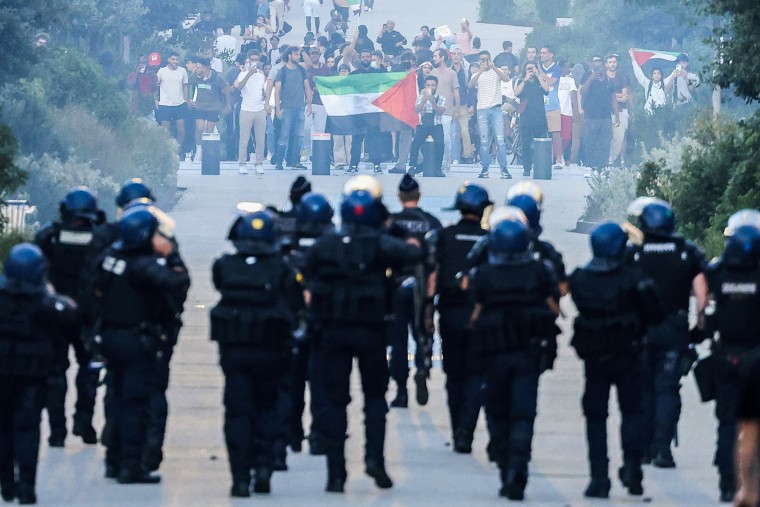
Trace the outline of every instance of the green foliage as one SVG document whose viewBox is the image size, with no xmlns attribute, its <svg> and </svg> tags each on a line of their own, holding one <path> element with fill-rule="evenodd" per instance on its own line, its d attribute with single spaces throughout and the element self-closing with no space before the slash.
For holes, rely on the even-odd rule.
<svg viewBox="0 0 760 507">
<path fill-rule="evenodd" d="M 8 234 L 0 235 L 0 269 L 7 258 L 10 251 L 17 244 L 27 241 L 31 241 L 32 238 L 25 236 L 15 231 Z"/>
<path fill-rule="evenodd" d="M 626 210 L 629 203 L 636 197 L 637 181 L 637 172 L 630 169 L 621 169 L 610 172 L 609 176 L 595 175 L 588 180 L 591 190 L 586 197 L 586 208 L 581 219 L 588 221 L 597 222 L 605 220 L 624 220 L 627 216 Z"/>
<path fill-rule="evenodd" d="M 487 23 L 506 24 L 512 22 L 510 13 L 514 11 L 515 5 L 515 0 L 480 0 L 479 17 L 479 21 Z"/>
<path fill-rule="evenodd" d="M 539 19 L 543 22 L 549 24 L 555 24 L 557 18 L 566 17 L 569 11 L 570 6 L 568 0 L 541 0 L 535 2 L 536 9 Z"/>
<path fill-rule="evenodd" d="M 26 176 L 23 170 L 19 168 L 15 162 L 18 152 L 18 147 L 17 142 L 8 126 L 4 124 L 0 123 L 0 199 L 4 198 L 11 192 L 15 191 L 18 187 L 24 183 Z"/>
<path fill-rule="evenodd" d="M 716 25 L 707 41 L 715 50 L 718 57 L 712 60 L 712 70 L 713 82 L 725 88 L 732 87 L 736 94 L 750 101 L 760 101 L 760 83 L 757 78 L 760 73 L 760 63 L 756 57 L 760 52 L 760 40 L 757 36 L 760 19 L 760 2 L 735 0 L 690 0 L 689 5 L 700 8 L 701 13 L 714 19 Z"/>
</svg>

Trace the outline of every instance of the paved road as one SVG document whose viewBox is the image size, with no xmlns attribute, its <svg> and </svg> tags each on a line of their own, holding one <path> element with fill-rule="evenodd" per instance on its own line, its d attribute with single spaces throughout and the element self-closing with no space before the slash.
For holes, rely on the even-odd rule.
<svg viewBox="0 0 760 507">
<path fill-rule="evenodd" d="M 42 505 L 175 505 L 179 506 L 244 505 L 335 506 L 500 505 L 506 501 L 497 497 L 498 473 L 487 461 L 484 450 L 487 436 L 481 419 L 471 456 L 454 455 L 448 444 L 449 430 L 441 370 L 433 370 L 430 403 L 425 407 L 410 406 L 408 410 L 393 409 L 388 416 L 387 464 L 395 483 L 393 490 L 379 492 L 363 473 L 360 393 L 356 381 L 353 385 L 354 402 L 350 408 L 350 437 L 347 448 L 349 476 L 345 497 L 324 494 L 325 472 L 324 459 L 301 454 L 289 456 L 290 472 L 274 476 L 272 497 L 233 501 L 227 497 L 230 483 L 222 434 L 222 376 L 217 365 L 216 346 L 208 341 L 207 311 L 217 298 L 211 286 L 209 269 L 214 256 L 229 247 L 224 240 L 238 201 L 262 201 L 282 206 L 294 173 L 268 171 L 264 178 L 237 175 L 234 165 L 217 177 L 200 175 L 197 166 L 187 166 L 179 174 L 179 185 L 186 190 L 171 214 L 177 219 L 177 234 L 193 278 L 181 338 L 174 361 L 169 395 L 170 415 L 161 486 L 120 486 L 103 478 L 103 448 L 83 446 L 79 439 L 70 437 L 64 450 L 42 448 L 38 492 Z M 560 354 L 555 369 L 542 377 L 527 504 L 553 506 L 612 505 L 637 505 L 651 501 L 659 505 L 716 505 L 717 478 L 711 466 L 715 424 L 709 406 L 699 404 L 691 377 L 684 381 L 684 408 L 681 427 L 681 447 L 674 452 L 679 467 L 672 471 L 645 469 L 645 499 L 631 500 L 615 480 L 610 502 L 586 502 L 581 494 L 587 482 L 586 450 L 579 402 L 582 385 L 581 365 L 568 346 L 567 334 L 560 337 Z M 589 257 L 587 237 L 570 232 L 582 211 L 588 186 L 580 173 L 564 171 L 542 185 L 545 191 L 544 235 L 563 252 L 569 270 Z M 461 16 L 476 19 L 476 0 L 377 0 L 375 12 L 361 19 L 373 30 L 388 18 L 395 19 L 400 30 L 409 37 L 423 24 L 457 26 Z M 423 204 L 449 223 L 456 217 L 440 210 L 451 202 L 458 186 L 467 179 L 475 179 L 477 168 L 454 168 L 447 179 L 422 180 Z M 315 177 L 314 188 L 337 201 L 346 176 Z M 512 38 L 518 48 L 517 30 L 473 25 L 474 33 L 489 31 L 494 42 L 484 47 L 494 48 L 501 38 Z M 483 182 L 496 202 L 503 200 L 510 182 L 492 178 Z M 381 178 L 388 204 L 394 205 L 397 176 L 385 175 Z M 294 10 L 288 19 L 295 27 L 293 38 L 302 37 L 304 31 L 300 7 L 295 0 Z M 611 432 L 611 476 L 621 462 L 616 430 Z M 563 310 L 570 316 L 573 312 L 571 301 L 563 301 Z M 617 429 L 618 417 L 613 414 L 609 427 Z"/>
</svg>

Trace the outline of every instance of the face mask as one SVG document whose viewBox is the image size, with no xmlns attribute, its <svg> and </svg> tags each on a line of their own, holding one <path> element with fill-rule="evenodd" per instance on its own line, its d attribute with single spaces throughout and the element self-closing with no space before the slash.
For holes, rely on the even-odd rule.
<svg viewBox="0 0 760 507">
<path fill-rule="evenodd" d="M 410 70 L 412 66 L 412 62 L 407 61 L 403 61 L 401 65 L 405 70 Z"/>
<path fill-rule="evenodd" d="M 374 69 L 376 69 L 378 66 L 377 62 L 373 61 L 370 63 L 370 67 Z"/>
</svg>

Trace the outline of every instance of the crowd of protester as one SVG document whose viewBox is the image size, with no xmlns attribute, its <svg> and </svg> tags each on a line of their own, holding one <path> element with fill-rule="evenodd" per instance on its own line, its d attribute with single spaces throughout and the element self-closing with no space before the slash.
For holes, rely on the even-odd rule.
<svg viewBox="0 0 760 507">
<path fill-rule="evenodd" d="M 176 55 L 168 55 L 167 65 L 156 72 L 161 57 L 147 65 L 143 55 L 137 71 L 128 78 L 136 106 L 155 96 L 155 119 L 173 132 L 181 142 L 180 158 L 201 159 L 201 132 L 221 131 L 227 160 L 238 160 L 241 174 L 247 174 L 249 162 L 262 175 L 265 159 L 277 168 L 303 169 L 310 156 L 310 134 L 325 132 L 328 121 L 315 84 L 315 77 L 374 72 L 417 72 L 419 90 L 434 97 L 415 109 L 422 116 L 429 114 L 430 124 L 420 124 L 415 142 L 414 130 L 397 125 L 396 130 L 368 137 L 337 135 L 333 139 L 333 164 L 336 170 L 357 171 L 361 162 L 370 162 L 378 174 L 383 163 L 394 163 L 391 173 L 419 172 L 416 152 L 426 137 L 433 136 L 437 174 L 445 175 L 453 164 L 481 164 L 484 179 L 492 162 L 498 163 L 502 178 L 511 178 L 508 165 L 522 163 L 524 176 L 532 173 L 534 138 L 551 138 L 554 170 L 585 165 L 587 175 L 626 163 L 629 121 L 638 109 L 649 115 L 657 108 L 691 103 L 693 89 L 700 84 L 696 75 L 688 71 L 689 55 L 679 54 L 674 71 L 668 75 L 659 67 L 646 76 L 633 57 L 632 78 L 620 66 L 619 54 L 596 55 L 581 63 L 561 59 L 561 47 L 526 47 L 521 57 L 513 53 L 512 41 L 504 41 L 500 52 L 493 54 L 481 47 L 480 39 L 472 33 L 468 19 L 461 19 L 459 31 L 422 25 L 418 33 L 408 38 L 398 32 L 391 19 L 374 32 L 351 16 L 347 2 L 335 0 L 327 22 L 322 25 L 318 0 L 302 2 L 308 31 L 302 41 L 287 40 L 292 28 L 280 13 L 291 8 L 288 2 L 257 0 L 256 9 L 240 26 L 242 44 L 232 34 L 232 26 L 217 27 L 206 12 L 189 28 L 207 34 L 208 50 L 199 56 L 187 56 L 181 68 Z M 644 104 L 635 104 L 633 85 L 637 81 L 644 90 Z M 371 11 L 374 3 L 364 2 L 364 11 Z"/>
</svg>

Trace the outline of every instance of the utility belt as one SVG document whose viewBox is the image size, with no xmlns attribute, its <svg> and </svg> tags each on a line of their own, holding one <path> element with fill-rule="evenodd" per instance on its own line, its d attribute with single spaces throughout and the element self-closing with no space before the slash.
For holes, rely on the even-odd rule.
<svg viewBox="0 0 760 507">
<path fill-rule="evenodd" d="M 0 340 L 0 377 L 27 378 L 45 378 L 51 375 L 53 371 L 53 351 L 52 344 L 45 340 Z"/>
<path fill-rule="evenodd" d="M 382 325 L 386 320 L 389 301 L 386 301 L 386 290 L 381 287 L 370 285 L 334 285 L 330 290 L 323 293 L 318 291 L 312 293 L 311 311 L 316 319 L 323 322 L 332 322 L 336 321 L 342 324 L 375 325 Z"/>
<path fill-rule="evenodd" d="M 474 330 L 480 341 L 484 352 L 489 353 L 522 350 L 532 350 L 547 340 L 556 338 L 560 331 L 554 322 L 554 315 L 548 311 L 494 311 L 485 313 L 478 318 Z"/>
<path fill-rule="evenodd" d="M 662 323 L 651 328 L 646 336 L 646 343 L 647 347 L 659 349 L 670 350 L 676 349 L 681 350 L 688 346 L 691 339 L 689 332 L 688 315 L 685 310 L 680 310 L 665 317 Z"/>
<path fill-rule="evenodd" d="M 576 318 L 574 324 L 574 334 L 570 344 L 575 348 L 579 358 L 583 360 L 626 353 L 640 346 L 641 334 L 640 318 L 634 313 L 628 313 L 619 316 L 598 318 L 581 315 Z"/>
<path fill-rule="evenodd" d="M 291 330 L 291 320 L 275 308 L 260 308 L 248 306 L 234 306 L 218 305 L 211 310 L 210 315 L 211 340 L 224 344 L 247 345 L 265 347 L 273 347 L 280 343 L 286 342 Z"/>
<path fill-rule="evenodd" d="M 741 375 L 747 367 L 760 357 L 760 345 L 753 347 L 737 345 L 728 345 L 718 342 L 714 342 L 711 347 L 711 354 L 699 360 L 694 368 L 694 375 L 702 402 L 708 402 L 714 400 L 720 378 L 726 375 Z"/>
</svg>

